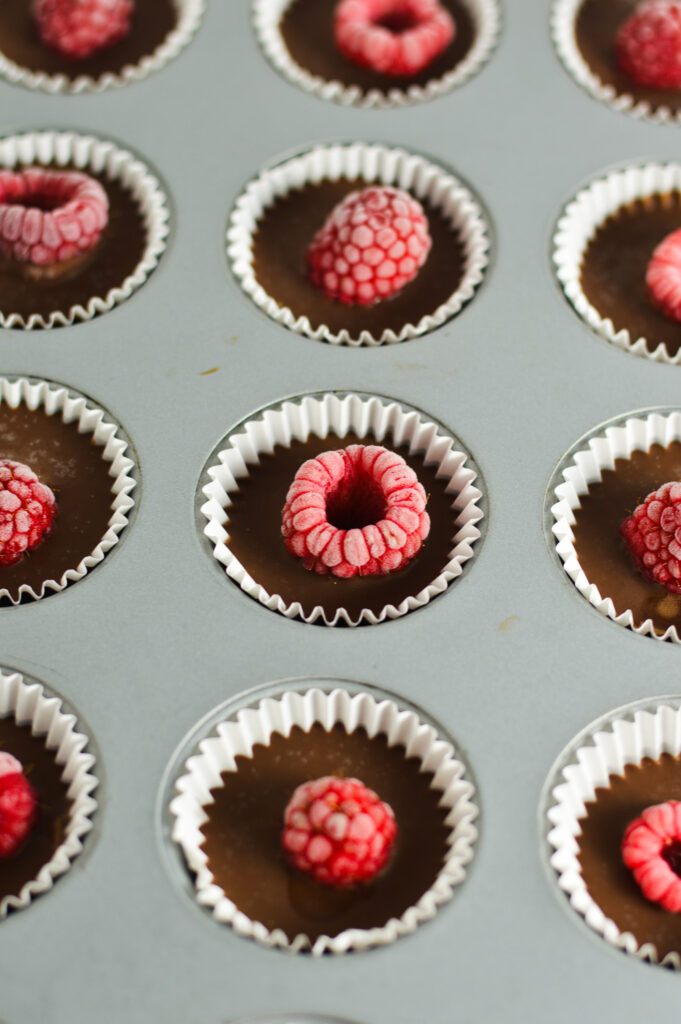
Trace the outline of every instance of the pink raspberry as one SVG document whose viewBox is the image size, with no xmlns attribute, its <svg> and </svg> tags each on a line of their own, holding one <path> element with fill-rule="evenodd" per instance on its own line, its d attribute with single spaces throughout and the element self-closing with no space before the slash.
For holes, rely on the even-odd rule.
<svg viewBox="0 0 681 1024">
<path fill-rule="evenodd" d="M 41 40 L 46 45 L 56 50 L 65 58 L 75 60 L 85 59 L 102 50 L 112 46 L 127 36 L 130 30 L 133 8 L 133 0 L 34 0 L 33 15 Z"/>
<path fill-rule="evenodd" d="M 622 843 L 622 855 L 625 865 L 632 870 L 636 881 L 647 899 L 674 913 L 681 913 L 681 802 L 672 800 L 646 808 L 639 818 L 630 823 L 625 832 Z"/>
<path fill-rule="evenodd" d="M 307 259 L 311 282 L 329 297 L 348 304 L 369 305 L 395 295 L 414 278 L 425 261 L 432 244 L 426 216 L 420 203 L 408 193 L 392 187 L 370 186 L 362 191 L 349 194 L 331 213 L 308 249 Z"/>
<path fill-rule="evenodd" d="M 33 828 L 37 817 L 38 797 L 33 787 L 24 776 L 21 763 L 11 755 L 5 752 L 0 752 L 0 860 L 7 858 L 16 852 Z"/>
<path fill-rule="evenodd" d="M 97 243 L 108 220 L 108 199 L 105 191 L 99 182 L 80 172 L 31 167 L 20 171 L 0 170 L 0 254 L 9 259 L 42 267 L 69 260 L 89 250 Z"/>
<path fill-rule="evenodd" d="M 343 450 L 324 452 L 301 465 L 288 492 L 282 515 L 282 532 L 289 552 L 303 561 L 304 567 L 322 575 L 330 573 L 342 579 L 358 575 L 383 575 L 400 570 L 418 553 L 430 530 L 430 519 L 425 509 L 427 497 L 414 472 L 399 455 L 380 446 L 353 445 Z"/>
<path fill-rule="evenodd" d="M 360 781 L 353 778 L 340 778 L 328 776 L 303 784 L 295 790 L 285 811 L 282 842 L 292 864 L 318 881 L 336 887 L 350 887 L 358 883 L 370 881 L 382 870 L 388 861 L 397 835 L 397 827 L 392 809 Z"/>
<path fill-rule="evenodd" d="M 24 554 L 36 548 L 52 529 L 57 508 L 54 496 L 50 488 L 40 482 L 34 472 L 24 464 L 0 458 L 0 566 L 8 566 L 20 560 Z"/>
<path fill-rule="evenodd" d="M 649 580 L 659 584 L 671 592 L 681 594 L 681 482 L 674 481 L 665 484 L 647 497 L 621 525 L 620 531 L 639 571 Z"/>
<path fill-rule="evenodd" d="M 379 73 L 391 76 L 406 76 L 415 75 L 424 69 L 448 46 L 455 36 L 455 23 L 449 12 L 436 0 L 340 0 L 335 10 L 334 25 L 335 42 L 343 56 L 359 65 L 368 67 Z"/>
<path fill-rule="evenodd" d="M 650 299 L 664 314 L 677 322 L 681 322 L 681 228 L 666 237 L 654 250 L 646 271 L 646 283 Z"/>
<path fill-rule="evenodd" d="M 681 89 L 681 0 L 647 0 L 637 7 L 634 12 L 621 26 L 616 36 L 615 47 L 618 64 L 624 73 L 640 86 L 664 89 Z"/>
</svg>

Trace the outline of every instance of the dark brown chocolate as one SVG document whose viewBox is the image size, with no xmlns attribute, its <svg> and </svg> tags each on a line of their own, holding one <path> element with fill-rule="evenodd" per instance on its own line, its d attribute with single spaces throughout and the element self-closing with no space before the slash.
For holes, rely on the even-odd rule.
<svg viewBox="0 0 681 1024">
<path fill-rule="evenodd" d="M 333 16 L 338 0 L 294 0 L 284 12 L 280 24 L 280 32 L 292 58 L 302 68 L 328 81 L 339 81 L 345 85 L 357 85 L 366 91 L 376 89 L 386 92 L 392 89 L 407 90 L 411 85 L 425 86 L 428 82 L 439 79 L 456 67 L 470 51 L 475 39 L 475 29 L 469 6 L 461 0 L 441 0 L 442 4 L 452 15 L 456 24 L 456 34 L 450 45 L 424 70 L 413 76 L 388 76 L 355 64 L 343 57 L 336 47 L 333 32 Z"/>
<path fill-rule="evenodd" d="M 18 895 L 23 885 L 35 878 L 41 869 L 50 859 L 63 840 L 72 803 L 67 795 L 68 786 L 61 778 L 62 770 L 56 763 L 54 751 L 49 751 L 45 745 L 45 737 L 32 736 L 30 726 L 19 726 L 13 717 L 0 718 L 0 751 L 10 753 L 20 761 L 27 777 L 37 792 L 39 803 L 39 813 L 37 824 L 24 843 L 13 856 L 0 860 L 0 899 L 9 895 Z"/>
<path fill-rule="evenodd" d="M 431 519 L 430 532 L 419 554 L 402 571 L 384 576 L 357 576 L 351 579 L 339 579 L 331 575 L 321 576 L 304 568 L 302 562 L 287 551 L 281 532 L 281 514 L 288 490 L 300 465 L 323 451 L 343 448 L 355 443 L 368 444 L 376 443 L 373 438 L 351 434 L 341 438 L 332 434 L 323 439 L 312 436 L 305 442 L 293 442 L 288 449 L 277 445 L 272 455 L 261 455 L 259 466 L 251 466 L 248 478 L 239 481 L 239 487 L 228 510 L 229 547 L 251 576 L 271 594 L 279 594 L 288 603 L 299 601 L 308 615 L 316 605 L 321 605 L 329 618 L 341 607 L 356 618 L 365 607 L 377 613 L 387 604 L 398 604 L 407 597 L 418 593 L 435 579 L 447 563 L 457 528 L 455 522 L 457 512 L 451 508 L 455 495 L 445 493 L 446 479 L 436 477 L 436 467 L 424 465 L 422 456 L 410 454 L 405 446 L 394 448 L 414 470 L 429 496 L 427 510 Z M 389 436 L 381 443 L 391 448 Z"/>
<path fill-rule="evenodd" d="M 0 586 L 17 595 L 20 584 L 27 584 L 38 590 L 46 579 L 59 579 L 67 569 L 73 568 L 95 548 L 105 533 L 112 514 L 112 478 L 108 475 L 111 464 L 102 458 L 103 448 L 93 442 L 92 435 L 78 432 L 77 423 L 64 424 L 58 412 L 50 417 L 40 409 L 32 411 L 22 404 L 13 409 L 5 403 L 0 403 L 0 457 L 25 463 L 54 491 L 58 508 L 53 530 L 42 543 L 19 562 L 9 566 L 0 566 Z"/>
<path fill-rule="evenodd" d="M 237 771 L 222 773 L 223 786 L 210 791 L 215 803 L 207 807 L 208 820 L 202 827 L 209 867 L 219 884 L 241 912 L 273 929 L 281 928 L 290 939 L 303 932 L 313 941 L 322 934 L 333 936 L 346 929 L 380 927 L 416 903 L 440 873 L 447 850 L 447 809 L 438 807 L 441 793 L 431 787 L 433 775 L 421 771 L 419 758 L 407 758 L 404 746 L 389 747 L 385 735 L 370 739 L 363 728 L 348 734 L 340 724 L 328 732 L 317 724 L 307 734 L 296 726 L 288 738 L 275 734 L 269 746 L 255 745 L 252 758 L 237 757 Z M 335 889 L 316 882 L 287 863 L 281 844 L 284 810 L 295 788 L 304 782 L 330 774 L 359 778 L 394 809 L 399 831 L 394 853 L 386 870 L 370 883 L 350 890 Z"/>
<path fill-rule="evenodd" d="M 436 208 L 423 202 L 433 244 L 425 264 L 414 279 L 398 295 L 369 307 L 344 304 L 328 298 L 309 281 L 307 275 L 306 252 L 314 236 L 332 210 L 349 192 L 367 187 L 364 181 L 341 179 L 307 185 L 276 201 L 262 216 L 253 240 L 253 262 L 255 277 L 268 294 L 281 305 L 289 307 L 296 317 L 307 316 L 314 328 L 324 323 L 336 334 L 344 328 L 355 338 L 365 329 L 377 338 L 388 328 L 398 332 L 407 323 L 416 324 L 425 315 L 432 314 L 458 288 L 464 272 L 465 258 L 460 235 Z"/>
<path fill-rule="evenodd" d="M 652 196 L 624 206 L 605 220 L 595 233 L 584 254 L 581 273 L 581 286 L 588 300 L 603 318 L 609 318 L 617 331 L 627 328 L 634 343 L 640 336 L 646 338 L 651 351 L 661 343 L 665 344 L 670 355 L 675 355 L 681 346 L 681 324 L 666 316 L 654 306 L 648 297 L 645 280 L 647 267 L 655 247 L 669 234 L 681 228 L 681 194 L 672 193 Z"/>
<path fill-rule="evenodd" d="M 649 901 L 643 896 L 631 870 L 624 865 L 621 855 L 622 838 L 629 823 L 638 817 L 646 807 L 672 800 L 681 800 L 681 760 L 665 753 L 658 761 L 645 757 L 640 765 L 626 765 L 623 776 L 610 776 L 608 787 L 596 789 L 596 800 L 586 804 L 586 817 L 580 819 L 582 833 L 578 840 L 581 869 L 588 892 L 607 917 L 611 918 L 622 932 L 631 932 L 640 944 L 651 942 L 656 945 L 660 959 L 673 950 L 681 954 L 681 915 L 672 913 Z"/>
<path fill-rule="evenodd" d="M 631 608 L 637 626 L 650 617 L 658 632 L 664 632 L 672 623 L 681 631 L 681 596 L 670 593 L 660 585 L 647 580 L 638 572 L 619 532 L 620 525 L 649 494 L 668 481 L 681 480 L 681 443 L 675 442 L 665 448 L 654 444 L 648 452 L 634 451 L 629 459 L 616 459 L 614 470 L 603 470 L 602 482 L 590 484 L 588 493 L 580 498 L 581 507 L 575 511 L 575 546 L 580 564 L 589 581 L 597 586 L 602 596 L 611 598 L 618 614 Z"/>
<path fill-rule="evenodd" d="M 594 73 L 604 84 L 611 85 L 619 95 L 626 94 L 632 95 L 637 101 L 647 101 L 653 110 L 665 106 L 677 112 L 681 107 L 681 90 L 654 89 L 637 85 L 630 77 L 620 70 L 615 57 L 615 39 L 619 28 L 639 5 L 640 0 L 584 0 L 577 14 L 575 25 L 575 36 L 578 47 L 585 61 Z"/>
<path fill-rule="evenodd" d="M 106 72 L 117 74 L 126 66 L 138 64 L 142 57 L 152 54 L 164 41 L 177 24 L 176 5 L 170 0 L 136 0 L 134 17 L 129 35 L 118 43 L 84 60 L 75 61 L 66 59 L 56 51 L 44 45 L 40 39 L 31 14 L 33 0 L 3 0 L 0 4 L 0 51 L 9 59 L 21 67 L 50 74 L 61 74 L 72 80 L 83 75 L 97 79 Z"/>
</svg>

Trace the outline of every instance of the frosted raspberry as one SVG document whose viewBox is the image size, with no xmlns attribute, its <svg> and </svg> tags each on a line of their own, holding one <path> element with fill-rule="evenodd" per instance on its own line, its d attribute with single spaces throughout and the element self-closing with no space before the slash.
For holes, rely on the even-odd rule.
<svg viewBox="0 0 681 1024">
<path fill-rule="evenodd" d="M 646 272 L 646 283 L 651 301 L 667 316 L 676 321 L 681 323 L 681 229 L 670 234 L 655 248 Z"/>
<path fill-rule="evenodd" d="M 359 575 L 383 575 L 400 570 L 418 553 L 430 529 L 430 519 L 425 509 L 427 497 L 414 472 L 399 455 L 379 446 L 352 445 L 342 450 L 324 452 L 301 465 L 288 492 L 282 515 L 282 532 L 289 552 L 302 560 L 306 569 L 343 578 Z"/>
<path fill-rule="evenodd" d="M 640 86 L 664 89 L 681 89 L 681 0 L 647 0 L 637 7 L 632 15 L 622 25 L 617 33 L 615 45 L 617 60 L 621 70 Z"/>
<path fill-rule="evenodd" d="M 648 579 L 661 585 L 671 592 L 681 594 L 681 482 L 668 482 L 648 496 L 621 525 L 620 531 L 639 571 Z"/>
<path fill-rule="evenodd" d="M 359 65 L 368 67 L 379 73 L 391 76 L 412 76 L 426 68 L 450 43 L 455 35 L 455 23 L 449 12 L 436 0 L 340 0 L 335 10 L 334 31 L 336 44 L 343 56 Z"/>
<path fill-rule="evenodd" d="M 58 51 L 63 57 L 73 60 L 85 59 L 102 50 L 112 46 L 127 36 L 130 30 L 133 8 L 133 0 L 34 0 L 33 15 L 41 39 L 44 44 Z"/>
<path fill-rule="evenodd" d="M 630 823 L 625 832 L 622 843 L 622 855 L 625 865 L 631 869 L 643 894 L 648 900 L 660 904 L 665 910 L 681 914 L 681 802 L 672 800 L 645 809 L 639 818 Z"/>
<path fill-rule="evenodd" d="M 9 259 L 42 267 L 67 261 L 89 250 L 97 243 L 108 220 L 108 199 L 101 183 L 80 172 L 31 167 L 20 171 L 0 170 L 0 254 Z"/>
<path fill-rule="evenodd" d="M 0 458 L 0 566 L 8 566 L 20 560 L 24 554 L 37 547 L 51 531 L 57 508 L 54 496 L 50 488 L 40 482 L 34 472 L 24 464 Z"/>
<path fill-rule="evenodd" d="M 37 819 L 38 797 L 33 787 L 25 777 L 21 763 L 11 755 L 5 752 L 0 752 L 0 860 L 7 858 L 16 852 L 31 831 Z"/>
<path fill-rule="evenodd" d="M 432 244 L 426 216 L 420 203 L 406 192 L 392 187 L 370 186 L 362 191 L 349 194 L 331 213 L 308 249 L 307 258 L 311 281 L 329 297 L 348 304 L 369 305 L 395 295 L 414 278 L 425 261 Z"/>
<path fill-rule="evenodd" d="M 292 864 L 320 882 L 337 887 L 348 887 L 371 880 L 387 863 L 398 832 L 392 809 L 360 781 L 353 778 L 340 778 L 328 776 L 303 784 L 295 790 L 285 811 L 282 842 Z"/>
</svg>

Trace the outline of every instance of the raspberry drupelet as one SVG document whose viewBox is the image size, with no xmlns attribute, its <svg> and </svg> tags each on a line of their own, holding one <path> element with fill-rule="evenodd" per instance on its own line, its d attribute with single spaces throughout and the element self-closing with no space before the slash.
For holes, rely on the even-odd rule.
<svg viewBox="0 0 681 1024">
<path fill-rule="evenodd" d="M 376 445 L 352 445 L 345 449 L 325 452 L 301 465 L 288 492 L 282 515 L 282 531 L 289 553 L 303 560 L 304 567 L 321 575 L 330 573 L 342 579 L 359 575 L 383 575 L 401 570 L 420 550 L 430 528 L 430 519 L 425 509 L 427 496 L 415 473 L 398 454 Z"/>
<path fill-rule="evenodd" d="M 681 322 L 681 228 L 667 236 L 655 249 L 647 268 L 646 283 L 650 300 L 670 319 Z"/>
<path fill-rule="evenodd" d="M 340 0 L 334 13 L 334 35 L 337 47 L 348 60 L 387 76 L 413 76 L 426 68 L 453 40 L 456 31 L 454 19 L 438 0 Z"/>
<path fill-rule="evenodd" d="M 617 61 L 622 71 L 626 74 L 639 86 L 662 89 L 681 89 L 681 0 L 647 0 L 637 7 L 634 12 L 622 25 L 617 34 L 615 45 Z"/>
<path fill-rule="evenodd" d="M 7 858 L 16 853 L 31 831 L 37 819 L 38 805 L 38 797 L 33 787 L 24 775 L 21 763 L 9 753 L 0 751 L 0 860 Z"/>
<path fill-rule="evenodd" d="M 387 864 L 397 836 L 397 827 L 392 809 L 360 781 L 353 778 L 341 778 L 328 776 L 303 784 L 295 790 L 285 811 L 282 843 L 291 863 L 297 868 L 325 884 L 340 888 L 349 887 L 372 880 Z"/>
<path fill-rule="evenodd" d="M 625 865 L 633 871 L 634 877 L 646 899 L 659 904 L 666 910 L 675 913 L 681 913 L 681 802 L 672 800 L 646 808 L 639 818 L 630 823 L 625 832 L 622 843 L 622 857 Z"/>
<path fill-rule="evenodd" d="M 407 192 L 393 187 L 375 185 L 351 193 L 335 207 L 315 237 L 307 252 L 307 260 L 311 282 L 328 297 L 348 304 L 369 305 L 395 295 L 414 279 L 425 261 L 432 244 L 426 216 L 420 203 Z"/>
<path fill-rule="evenodd" d="M 39 35 L 44 44 L 57 51 L 68 60 L 83 60 L 117 43 L 127 36 L 130 30 L 134 9 L 132 0 L 34 0 L 33 15 Z"/>
<path fill-rule="evenodd" d="M 620 531 L 637 568 L 647 579 L 660 585 L 672 593 L 681 594 L 681 482 L 672 481 L 665 484 L 647 497 L 621 525 Z"/>
<path fill-rule="evenodd" d="M 6 459 L 0 459 L 0 567 L 15 564 L 28 552 L 37 547 L 52 530 L 57 509 L 55 497 L 50 488 L 40 482 L 35 473 L 24 464 Z"/>
</svg>

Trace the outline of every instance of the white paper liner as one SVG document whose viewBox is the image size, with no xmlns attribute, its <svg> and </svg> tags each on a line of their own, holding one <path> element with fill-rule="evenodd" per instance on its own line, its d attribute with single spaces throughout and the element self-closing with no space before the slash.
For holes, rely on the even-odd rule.
<svg viewBox="0 0 681 1024">
<path fill-rule="evenodd" d="M 65 423 L 77 423 L 78 433 L 91 433 L 93 443 L 101 447 L 103 461 L 110 463 L 109 474 L 111 481 L 111 513 L 105 532 L 95 549 L 72 568 L 65 571 L 59 579 L 46 579 L 38 590 L 27 584 L 23 584 L 10 590 L 0 586 L 0 599 L 7 599 L 17 606 L 24 596 L 37 600 L 49 593 L 63 590 L 68 584 L 79 580 L 104 559 L 106 553 L 117 544 L 121 532 L 128 525 L 128 514 L 135 504 L 131 494 L 136 482 L 131 473 L 135 464 L 126 454 L 127 442 L 117 435 L 119 427 L 109 419 L 109 415 L 81 395 L 67 388 L 44 381 L 31 381 L 25 378 L 11 379 L 0 377 L 0 403 L 4 402 L 14 409 L 21 404 L 32 410 L 41 409 L 48 415 L 56 415 Z M 44 542 L 50 544 L 49 536 Z"/>
<path fill-rule="evenodd" d="M 361 143 L 349 144 L 320 145 L 265 170 L 249 184 L 238 198 L 231 214 L 227 234 L 227 253 L 234 273 L 242 288 L 261 309 L 277 322 L 303 335 L 335 344 L 371 346 L 408 340 L 433 330 L 455 315 L 473 296 L 488 263 L 489 238 L 487 225 L 478 202 L 461 182 L 441 167 L 405 150 Z M 338 179 L 343 177 L 395 186 L 410 192 L 439 210 L 459 234 L 465 261 L 462 279 L 449 298 L 430 314 L 422 316 L 416 324 L 406 324 L 397 331 L 386 329 L 377 339 L 364 329 L 356 339 L 345 328 L 335 334 L 325 323 L 314 327 L 306 316 L 295 317 L 290 308 L 281 305 L 258 283 L 253 266 L 253 240 L 260 218 L 277 199 L 306 184 Z"/>
<path fill-rule="evenodd" d="M 92 795 L 99 782 L 91 770 L 95 762 L 94 755 L 85 751 L 89 738 L 76 730 L 77 720 L 75 716 L 62 710 L 61 699 L 47 695 L 39 683 L 25 680 L 20 673 L 7 669 L 0 669 L 0 718 L 13 717 L 19 726 L 30 725 L 33 736 L 44 736 L 47 749 L 55 752 L 56 763 L 62 770 L 61 779 L 69 785 L 67 793 L 71 806 L 63 840 L 50 859 L 40 870 L 36 878 L 26 883 L 16 896 L 6 896 L 0 899 L 0 921 L 11 911 L 27 907 L 35 897 L 51 889 L 56 879 L 68 870 L 73 860 L 81 852 L 84 838 L 93 826 L 92 817 L 98 805 Z"/>
<path fill-rule="evenodd" d="M 290 618 L 300 618 L 309 623 L 321 620 L 326 626 L 372 624 L 399 617 L 427 604 L 461 574 L 464 564 L 475 555 L 473 546 L 481 535 L 477 525 L 484 517 L 478 503 L 483 494 L 473 484 L 477 474 L 465 464 L 467 456 L 455 448 L 453 440 L 440 432 L 440 428 L 415 410 L 406 410 L 398 403 L 355 394 L 339 395 L 328 393 L 289 400 L 255 415 L 229 436 L 207 471 L 211 481 L 201 489 L 207 500 L 200 510 L 208 521 L 203 533 L 212 543 L 214 557 L 225 567 L 227 574 L 246 593 L 268 608 Z M 311 435 L 326 437 L 330 432 L 342 437 L 349 432 L 371 438 L 371 443 L 397 447 L 408 442 L 410 452 L 422 453 L 424 464 L 438 464 L 438 476 L 448 478 L 447 490 L 452 496 L 452 507 L 456 514 L 452 544 L 447 563 L 438 575 L 426 588 L 397 605 L 387 604 L 378 614 L 366 608 L 355 618 L 345 608 L 339 608 L 330 618 L 320 605 L 307 614 L 300 602 L 286 603 L 280 595 L 268 593 L 247 571 L 229 548 L 229 507 L 242 479 L 249 475 L 249 467 L 259 464 L 259 455 L 273 452 L 276 444 L 289 445 L 295 440 L 304 441 Z"/>
<path fill-rule="evenodd" d="M 633 338 L 626 327 L 616 330 L 610 318 L 604 318 L 591 304 L 582 290 L 580 278 L 583 258 L 589 243 L 605 220 L 619 209 L 639 199 L 681 191 L 681 163 L 651 164 L 624 167 L 596 180 L 580 191 L 565 209 L 556 226 L 553 257 L 557 276 L 568 299 L 582 319 L 600 336 L 625 351 L 666 364 L 681 365 L 681 350 L 672 356 L 664 343 L 655 344 L 654 340 L 643 337 Z"/>
<path fill-rule="evenodd" d="M 169 229 L 169 211 L 167 201 L 159 182 L 139 159 L 110 142 L 70 132 L 40 131 L 0 138 L 0 167 L 10 169 L 35 165 L 73 166 L 84 172 L 103 174 L 120 183 L 131 193 L 138 205 L 147 236 L 146 246 L 138 264 L 132 273 L 104 296 L 93 296 L 85 305 L 77 304 L 66 310 L 55 310 L 46 318 L 37 313 L 25 318 L 16 313 L 0 311 L 0 327 L 32 329 L 65 326 L 78 321 L 86 321 L 119 305 L 142 286 L 155 268 L 165 247 Z"/>
<path fill-rule="evenodd" d="M 552 853 L 549 862 L 558 875 L 558 884 L 568 897 L 571 905 L 585 920 L 587 924 L 610 944 L 641 959 L 676 969 L 681 969 L 681 958 L 678 952 L 672 952 L 660 959 L 654 943 L 648 942 L 640 945 L 632 933 L 620 931 L 617 925 L 607 917 L 588 892 L 578 859 L 578 838 L 581 834 L 579 819 L 586 816 L 586 803 L 594 800 L 596 787 L 608 787 L 610 775 L 621 775 L 628 764 L 640 764 L 645 756 L 655 760 L 665 753 L 678 757 L 681 753 L 681 708 L 671 706 L 664 701 L 678 702 L 678 698 L 661 698 L 649 709 L 638 709 L 633 714 L 626 708 L 621 708 L 590 726 L 578 739 L 580 744 L 571 751 L 568 763 L 561 769 L 554 769 L 546 783 L 550 797 L 547 817 L 551 827 L 547 837 Z"/>
<path fill-rule="evenodd" d="M 296 952 L 311 950 L 312 954 L 339 953 L 388 944 L 414 931 L 418 925 L 434 916 L 439 906 L 451 898 L 454 887 L 464 881 L 466 865 L 472 860 L 477 831 L 473 823 L 479 811 L 473 802 L 474 786 L 464 778 L 465 767 L 456 757 L 452 744 L 439 738 L 435 728 L 421 721 L 413 711 L 403 709 L 390 699 L 377 701 L 367 692 L 352 695 L 345 689 L 335 689 L 328 693 L 316 688 L 299 693 L 290 691 L 278 699 L 262 699 L 256 707 L 239 710 L 234 721 L 225 721 L 217 726 L 216 733 L 200 742 L 199 753 L 187 759 L 186 772 L 176 783 L 178 794 L 169 805 L 175 819 L 171 838 L 180 845 L 190 870 L 195 873 L 196 899 L 203 906 L 208 907 L 217 921 L 231 925 L 237 933 L 271 947 L 286 948 Z M 288 736 L 295 724 L 307 732 L 317 722 L 329 731 L 338 722 L 350 733 L 363 726 L 369 737 L 386 734 L 389 746 L 404 745 L 406 757 L 420 757 L 423 771 L 434 773 L 432 788 L 442 791 L 440 805 L 450 809 L 445 823 L 450 829 L 446 859 L 432 887 L 399 918 L 392 918 L 384 926 L 368 929 L 347 929 L 332 937 L 323 934 L 312 943 L 307 935 L 299 934 L 290 942 L 281 928 L 271 931 L 239 910 L 213 878 L 201 845 L 203 838 L 201 828 L 208 818 L 204 807 L 211 803 L 210 790 L 221 784 L 220 773 L 237 770 L 236 756 L 251 756 L 255 743 L 268 744 L 273 732 Z"/>
<path fill-rule="evenodd" d="M 294 61 L 285 43 L 280 30 L 281 18 L 293 0 L 253 0 L 253 22 L 257 38 L 266 56 L 278 72 L 305 91 L 321 98 L 347 106 L 368 107 L 382 109 L 407 105 L 435 99 L 467 81 L 480 70 L 489 59 L 497 43 L 501 22 L 500 8 L 496 0 L 466 0 L 466 4 L 474 24 L 475 38 L 469 51 L 457 65 L 445 74 L 422 85 L 413 85 L 406 89 L 393 88 L 386 91 L 376 88 L 365 90 L 357 85 L 346 85 L 337 80 L 328 80 L 305 69 Z"/>
<path fill-rule="evenodd" d="M 555 48 L 561 61 L 568 72 L 591 96 L 617 111 L 625 113 L 638 119 L 644 119 L 664 124 L 681 122 L 681 111 L 675 111 L 663 103 L 661 90 L 660 106 L 653 106 L 649 101 L 635 98 L 631 93 L 619 93 L 612 84 L 605 83 L 591 68 L 582 55 L 577 44 L 575 34 L 575 22 L 578 11 L 585 0 L 554 0 L 551 12 L 551 32 Z"/>
<path fill-rule="evenodd" d="M 53 74 L 38 70 L 34 71 L 20 65 L 10 59 L 0 51 L 0 75 L 12 83 L 31 89 L 53 94 L 78 94 L 97 93 L 143 80 L 150 74 L 161 69 L 178 55 L 190 41 L 200 24 L 205 8 L 205 0 L 174 0 L 178 19 L 176 26 L 152 53 L 144 56 L 135 64 L 126 65 L 118 72 L 104 72 L 96 78 L 81 73 L 73 78 L 61 73 Z M 73 68 L 77 71 L 77 61 Z"/>
<path fill-rule="evenodd" d="M 563 483 L 555 487 L 556 503 L 552 505 L 551 512 L 555 521 L 552 531 L 556 539 L 556 549 L 565 570 L 581 594 L 601 613 L 616 622 L 638 633 L 656 639 L 681 643 L 681 638 L 675 625 L 671 625 L 663 632 L 657 631 L 652 619 L 647 619 L 637 626 L 630 608 L 618 614 L 610 597 L 601 594 L 596 584 L 589 581 L 580 564 L 574 542 L 573 526 L 576 521 L 574 512 L 581 506 L 580 498 L 588 492 L 590 484 L 601 481 L 603 469 L 614 469 L 615 458 L 628 459 L 635 450 L 648 451 L 654 443 L 666 447 L 674 441 L 681 441 L 681 411 L 665 414 L 653 412 L 643 418 L 639 415 L 623 419 L 605 429 L 601 428 L 588 441 L 588 446 L 575 452 L 571 462 L 562 472 Z M 632 574 L 638 573 L 632 561 Z M 666 592 L 660 587 L 661 598 Z"/>
</svg>

